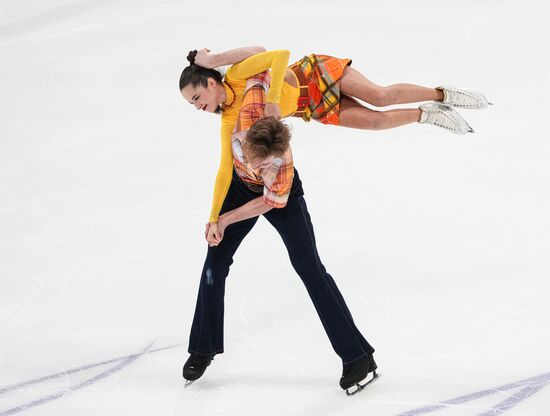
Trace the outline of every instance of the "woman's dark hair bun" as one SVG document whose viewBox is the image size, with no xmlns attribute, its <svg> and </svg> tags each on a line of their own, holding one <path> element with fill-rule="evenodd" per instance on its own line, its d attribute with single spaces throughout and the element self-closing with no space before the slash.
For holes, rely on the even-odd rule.
<svg viewBox="0 0 550 416">
<path fill-rule="evenodd" d="M 195 63 L 195 58 L 198 52 L 197 50 L 193 50 L 188 53 L 187 59 L 190 63 L 190 65 L 194 65 Z"/>
</svg>

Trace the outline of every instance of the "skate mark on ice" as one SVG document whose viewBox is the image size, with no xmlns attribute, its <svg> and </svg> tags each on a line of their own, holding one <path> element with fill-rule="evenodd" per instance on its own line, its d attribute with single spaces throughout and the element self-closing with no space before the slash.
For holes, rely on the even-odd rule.
<svg viewBox="0 0 550 416">
<path fill-rule="evenodd" d="M 550 384 L 550 372 L 491 389 L 484 390 L 435 404 L 422 407 L 397 415 L 400 416 L 416 416 L 430 413 L 450 407 L 456 406 L 460 404 L 476 400 L 496 393 L 500 393 L 516 389 L 521 389 L 509 397 L 496 405 L 491 409 L 478 415 L 479 416 L 497 416 L 517 405 Z"/>
<path fill-rule="evenodd" d="M 8 392 L 17 390 L 23 387 L 41 383 L 87 370 L 96 367 L 102 366 L 120 361 L 120 363 L 79 384 L 58 392 L 7 410 L 0 410 L 0 416 L 8 416 L 31 408 L 36 407 L 61 398 L 68 394 L 82 389 L 98 382 L 120 371 L 134 362 L 144 355 L 175 348 L 181 346 L 180 344 L 154 349 L 150 349 L 154 343 L 153 341 L 138 353 L 112 359 L 71 369 L 36 379 L 31 380 L 21 383 L 4 387 L 0 389 L 0 395 Z"/>
</svg>

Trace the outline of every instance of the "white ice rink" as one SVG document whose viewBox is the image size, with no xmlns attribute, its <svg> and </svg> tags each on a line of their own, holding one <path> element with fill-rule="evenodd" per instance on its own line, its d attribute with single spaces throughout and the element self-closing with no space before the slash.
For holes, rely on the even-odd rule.
<svg viewBox="0 0 550 416">
<path fill-rule="evenodd" d="M 110 416 L 311 415 L 395 416 L 402 415 L 548 416 L 550 407 L 550 347 L 550 104 L 548 2 L 531 0 L 393 1 L 253 1 L 0 0 L 0 415 Z M 349 399 L 337 384 L 342 369 L 302 284 L 290 265 L 283 242 L 267 222 L 262 218 L 237 252 L 226 287 L 225 354 L 218 356 L 201 379 L 186 390 L 181 376 L 206 246 L 204 234 L 219 157 L 219 116 L 196 111 L 179 96 L 178 81 L 188 50 L 205 47 L 218 51 L 249 45 L 291 50 L 291 62 L 313 52 L 353 58 L 353 66 L 381 86 L 402 82 L 431 86 L 451 84 L 482 90 L 496 105 L 481 111 L 460 111 L 477 133 L 458 137 L 436 127 L 417 124 L 387 131 L 359 131 L 291 120 L 294 158 L 304 186 L 322 260 L 343 293 L 359 328 L 374 346 L 382 379 L 360 394 Z"/>
</svg>

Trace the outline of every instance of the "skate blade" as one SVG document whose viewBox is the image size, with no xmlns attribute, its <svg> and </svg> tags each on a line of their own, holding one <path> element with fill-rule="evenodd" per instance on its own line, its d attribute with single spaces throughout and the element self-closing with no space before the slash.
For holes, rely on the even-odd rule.
<svg viewBox="0 0 550 416">
<path fill-rule="evenodd" d="M 194 381 L 186 380 L 184 388 L 188 388 L 189 386 L 195 382 L 196 381 L 192 380 Z"/>
<path fill-rule="evenodd" d="M 367 382 L 363 384 L 358 383 L 355 387 L 354 385 L 355 390 L 351 391 L 350 392 L 351 388 L 346 390 L 347 397 L 348 396 L 352 396 L 360 392 L 364 389 L 369 385 L 378 379 L 378 378 L 382 376 L 375 371 L 373 373 L 373 378 Z"/>
</svg>

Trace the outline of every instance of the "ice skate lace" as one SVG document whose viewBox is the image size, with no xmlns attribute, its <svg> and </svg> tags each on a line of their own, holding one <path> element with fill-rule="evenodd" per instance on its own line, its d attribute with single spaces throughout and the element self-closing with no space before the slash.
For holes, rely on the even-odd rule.
<svg viewBox="0 0 550 416">
<path fill-rule="evenodd" d="M 482 101 L 478 95 L 466 90 L 459 89 L 451 90 L 447 90 L 450 97 L 447 103 L 452 105 L 456 107 L 465 108 L 470 108 L 474 109 L 482 106 Z"/>
<path fill-rule="evenodd" d="M 460 123 L 453 113 L 441 109 L 432 110 L 432 117 L 429 117 L 429 122 L 434 125 L 448 130 L 453 132 L 458 130 Z M 450 122 L 451 125 L 447 124 L 443 124 L 444 121 Z"/>
</svg>

